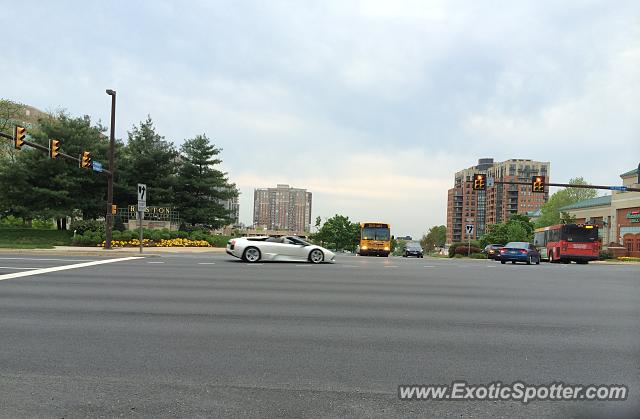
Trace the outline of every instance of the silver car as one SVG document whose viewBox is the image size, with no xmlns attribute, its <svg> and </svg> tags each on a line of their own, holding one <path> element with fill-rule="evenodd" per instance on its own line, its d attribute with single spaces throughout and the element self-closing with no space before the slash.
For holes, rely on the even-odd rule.
<svg viewBox="0 0 640 419">
<path fill-rule="evenodd" d="M 262 236 L 260 237 L 243 237 L 230 240 L 227 244 L 226 250 L 227 254 L 241 259 L 248 263 L 254 263 L 260 261 L 288 261 L 311 262 L 317 264 L 324 262 L 334 262 L 335 254 L 327 249 L 307 242 L 299 237 L 293 236 L 274 237 Z"/>
</svg>

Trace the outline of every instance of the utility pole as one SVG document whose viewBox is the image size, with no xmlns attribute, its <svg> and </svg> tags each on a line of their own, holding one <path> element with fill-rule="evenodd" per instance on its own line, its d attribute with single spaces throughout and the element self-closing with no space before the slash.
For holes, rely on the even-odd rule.
<svg viewBox="0 0 640 419">
<path fill-rule="evenodd" d="M 116 97 L 116 91 L 107 88 L 106 92 L 111 98 L 111 120 L 110 143 L 108 154 L 108 160 L 109 168 L 108 181 L 107 202 L 105 238 L 105 249 L 111 249 L 113 221 L 112 209 L 113 199 L 114 163 L 115 133 L 115 119 Z"/>
</svg>

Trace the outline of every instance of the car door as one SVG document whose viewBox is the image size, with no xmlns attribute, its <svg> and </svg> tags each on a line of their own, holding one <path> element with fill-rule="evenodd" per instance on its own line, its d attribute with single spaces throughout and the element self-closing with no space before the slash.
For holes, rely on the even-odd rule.
<svg viewBox="0 0 640 419">
<path fill-rule="evenodd" d="M 298 240 L 294 237 L 286 237 L 287 249 L 287 255 L 293 258 L 300 260 L 306 260 L 307 256 L 308 249 L 305 247 L 303 243 Z"/>
</svg>

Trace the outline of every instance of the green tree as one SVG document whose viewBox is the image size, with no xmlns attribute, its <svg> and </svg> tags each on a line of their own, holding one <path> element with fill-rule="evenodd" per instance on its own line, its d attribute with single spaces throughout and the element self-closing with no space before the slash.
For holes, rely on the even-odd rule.
<svg viewBox="0 0 640 419">
<path fill-rule="evenodd" d="M 150 116 L 145 120 L 128 132 L 128 140 L 126 146 L 121 149 L 117 156 L 116 163 L 116 185 L 114 189 L 115 201 L 119 206 L 135 203 L 137 199 L 136 184 L 141 183 L 146 184 L 149 191 L 147 205 L 152 206 L 161 205 L 178 206 L 174 192 L 177 181 L 179 155 L 173 144 L 157 133 Z"/>
<path fill-rule="evenodd" d="M 570 205 L 583 200 L 594 198 L 598 196 L 597 190 L 593 189 L 575 188 L 569 187 L 558 191 L 551 195 L 549 199 L 541 208 L 541 215 L 536 222 L 536 227 L 544 227 L 561 223 L 571 219 L 567 216 L 563 217 L 559 208 Z M 578 185 L 584 185 L 589 184 L 581 177 L 570 179 L 569 184 Z"/>
<path fill-rule="evenodd" d="M 229 183 L 226 174 L 215 168 L 223 161 L 217 157 L 221 151 L 204 135 L 199 135 L 194 138 L 185 141 L 181 148 L 181 161 L 178 180 L 175 188 L 177 207 L 184 222 L 192 225 L 201 224 L 215 228 L 230 224 L 232 220 L 231 215 L 224 205 L 225 201 L 239 195 L 235 185 Z"/>
<path fill-rule="evenodd" d="M 446 232 L 447 234 L 446 226 L 442 225 L 438 226 L 434 226 L 429 229 L 428 233 L 424 235 L 420 241 L 421 246 L 427 251 L 431 251 L 436 247 L 441 247 L 445 245 L 446 239 Z"/>
<path fill-rule="evenodd" d="M 533 239 L 534 226 L 529 217 L 519 214 L 513 214 L 506 222 L 499 224 L 495 224 L 487 226 L 487 230 L 480 240 L 480 244 L 484 246 L 488 244 L 505 244 L 511 241 L 518 241 L 531 242 Z"/>
<path fill-rule="evenodd" d="M 41 151 L 26 147 L 16 154 L 14 159 L 4 160 L 0 165 L 0 211 L 5 215 L 12 215 L 24 218 L 29 224 L 32 219 L 46 219 L 55 218 L 64 220 L 78 209 L 85 218 L 94 218 L 105 213 L 106 207 L 106 181 L 105 177 L 86 169 L 80 169 L 76 163 L 59 158 L 54 161 Z M 68 155 L 77 156 L 84 150 L 91 152 L 94 160 L 105 160 L 108 143 L 104 139 L 104 128 L 99 125 L 92 125 L 89 116 L 74 118 L 63 112 L 39 120 L 39 130 L 31 133 L 33 141 L 43 145 L 48 144 L 48 139 L 57 139 L 61 141 L 61 150 Z M 65 228 L 64 223 L 60 222 L 59 227 Z"/>
<path fill-rule="evenodd" d="M 326 246 L 331 248 L 341 250 L 345 249 L 351 251 L 355 250 L 360 238 L 360 227 L 359 223 L 351 222 L 348 217 L 336 214 L 334 217 L 327 219 L 313 239 L 322 243 Z"/>
</svg>

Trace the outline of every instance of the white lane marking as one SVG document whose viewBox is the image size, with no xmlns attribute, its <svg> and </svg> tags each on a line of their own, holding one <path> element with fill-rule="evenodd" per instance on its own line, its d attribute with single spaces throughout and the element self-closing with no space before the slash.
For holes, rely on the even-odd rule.
<svg viewBox="0 0 640 419">
<path fill-rule="evenodd" d="M 312 265 L 308 264 L 297 264 L 294 266 L 301 267 L 308 267 Z"/>
<path fill-rule="evenodd" d="M 22 277 L 41 274 L 85 267 L 111 263 L 132 260 L 142 259 L 144 257 L 127 257 L 123 258 L 111 259 L 106 260 L 94 261 L 82 263 L 46 268 L 38 269 L 29 271 L 10 274 L 0 275 L 0 281 L 3 280 Z"/>
<path fill-rule="evenodd" d="M 72 259 L 50 258 L 31 258 L 9 257 L 0 257 L 0 260 L 20 260 L 41 261 L 56 261 L 77 262 L 85 262 L 90 261 L 92 260 L 82 259 L 83 260 L 77 259 Z"/>
<path fill-rule="evenodd" d="M 263 266 L 263 264 L 259 264 L 252 263 L 248 264 L 245 264 L 245 266 Z"/>
<path fill-rule="evenodd" d="M 431 268 L 435 267 L 435 265 L 425 265 L 424 268 Z"/>
<path fill-rule="evenodd" d="M 395 265 L 392 265 L 388 266 L 384 266 L 384 268 L 396 268 L 399 266 Z"/>
<path fill-rule="evenodd" d="M 39 268 L 33 267 L 14 267 L 4 266 L 0 266 L 0 269 L 4 269 L 21 270 L 28 270 L 37 269 Z"/>
<path fill-rule="evenodd" d="M 150 261 L 146 263 L 150 264 L 163 264 L 166 262 L 160 261 Z"/>
<path fill-rule="evenodd" d="M 202 263 L 198 263 L 198 265 L 213 265 L 216 263 L 214 262 L 200 262 Z"/>
</svg>

